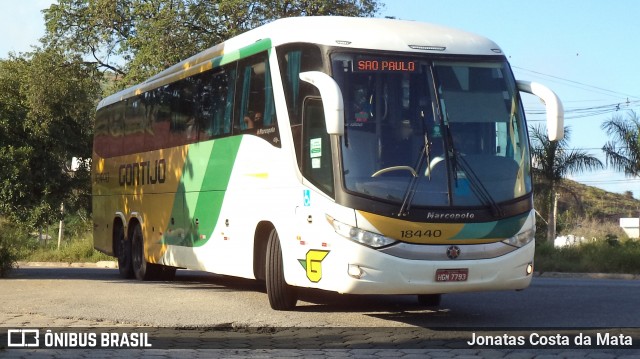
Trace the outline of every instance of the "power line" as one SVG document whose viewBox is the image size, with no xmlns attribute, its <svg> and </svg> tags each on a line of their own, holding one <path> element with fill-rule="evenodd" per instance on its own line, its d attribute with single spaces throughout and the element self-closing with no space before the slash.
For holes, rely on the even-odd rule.
<svg viewBox="0 0 640 359">
<path fill-rule="evenodd" d="M 606 94 L 611 96 L 613 94 L 617 95 L 621 95 L 627 98 L 631 98 L 640 99 L 640 97 L 633 95 L 617 91 L 611 90 L 596 86 L 591 85 L 577 81 L 571 80 L 557 76 L 543 73 L 538 71 L 527 69 L 520 67 L 511 65 L 513 66 L 511 67 L 520 70 L 558 80 L 568 83 L 585 87 L 590 90 L 594 92 L 603 92 Z"/>
<path fill-rule="evenodd" d="M 597 116 L 613 113 L 640 105 L 640 100 L 630 101 L 627 98 L 627 102 L 612 103 L 604 105 L 587 107 L 580 107 L 565 109 L 565 119 L 573 119 Z M 525 111 L 527 115 L 543 115 L 547 112 L 543 109 L 532 109 L 534 110 Z M 541 122 L 545 120 L 530 120 L 527 122 Z"/>
</svg>

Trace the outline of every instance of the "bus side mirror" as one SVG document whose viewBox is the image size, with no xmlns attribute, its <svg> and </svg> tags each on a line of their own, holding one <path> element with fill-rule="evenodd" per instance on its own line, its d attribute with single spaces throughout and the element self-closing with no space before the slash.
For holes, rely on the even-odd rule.
<svg viewBox="0 0 640 359">
<path fill-rule="evenodd" d="M 344 107 L 342 94 L 340 88 L 333 78 L 326 74 L 318 71 L 301 72 L 299 76 L 301 80 L 311 84 L 319 89 L 322 99 L 327 132 L 330 135 L 344 135 Z"/>
<path fill-rule="evenodd" d="M 532 94 L 540 98 L 544 102 L 546 107 L 547 123 L 548 137 L 550 141 L 556 141 L 561 140 L 564 136 L 564 111 L 562 103 L 556 94 L 551 90 L 545 86 L 535 82 L 523 81 L 517 80 L 517 86 L 520 91 Z"/>
</svg>

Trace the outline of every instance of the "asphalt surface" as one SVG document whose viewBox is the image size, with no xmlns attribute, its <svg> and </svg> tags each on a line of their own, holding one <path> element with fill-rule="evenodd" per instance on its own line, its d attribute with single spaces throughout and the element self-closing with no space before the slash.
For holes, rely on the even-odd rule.
<svg viewBox="0 0 640 359">
<path fill-rule="evenodd" d="M 442 309 L 417 308 L 410 297 L 347 297 L 331 295 L 319 299 L 314 292 L 303 295 L 299 310 L 292 312 L 274 312 L 269 309 L 263 290 L 255 282 L 180 270 L 177 282 L 144 283 L 120 280 L 113 269 L 112 261 L 96 264 L 23 263 L 10 279 L 0 281 L 0 327 L 50 329 L 57 333 L 81 328 L 99 337 L 102 333 L 119 330 L 128 333 L 142 330 L 149 335 L 155 347 L 142 349 L 23 349 L 9 348 L 0 340 L 0 357 L 198 357 L 231 357 L 264 358 L 268 357 L 433 358 L 640 358 L 640 315 L 637 310 L 637 296 L 640 292 L 639 277 L 626 275 L 586 275 L 543 273 L 537 275 L 531 288 L 523 292 L 502 292 L 498 301 L 489 293 L 473 293 L 445 296 Z M 616 345 L 605 348 L 531 344 L 530 336 L 537 332 L 525 326 L 548 328 L 539 334 L 547 341 L 558 334 L 574 342 L 576 333 L 583 332 L 595 340 L 598 334 L 633 336 L 633 346 Z M 527 345 L 492 349 L 469 345 L 471 326 L 483 324 L 477 335 L 492 337 L 523 337 Z M 108 306 L 111 302 L 129 303 L 146 298 L 154 304 L 152 310 L 133 310 L 126 306 Z M 515 302 L 533 310 L 513 311 L 503 304 Z M 166 306 L 152 300 L 161 294 L 168 296 Z M 38 287 L 44 294 L 36 297 L 29 287 Z M 571 298 L 576 293 L 589 298 Z"/>
</svg>

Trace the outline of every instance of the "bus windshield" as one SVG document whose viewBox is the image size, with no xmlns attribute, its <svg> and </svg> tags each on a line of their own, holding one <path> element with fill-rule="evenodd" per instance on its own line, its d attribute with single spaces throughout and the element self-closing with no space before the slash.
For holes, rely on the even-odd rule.
<svg viewBox="0 0 640 359">
<path fill-rule="evenodd" d="M 526 195 L 532 190 L 530 162 L 524 117 L 513 76 L 506 61 L 501 60 L 481 62 L 457 61 L 441 61 L 424 57 L 411 57 L 368 54 L 352 54 L 336 53 L 331 56 L 333 74 L 342 91 L 345 109 L 345 133 L 341 142 L 343 178 L 346 189 L 352 193 L 397 203 L 406 211 L 410 206 L 469 207 L 493 206 Z"/>
</svg>

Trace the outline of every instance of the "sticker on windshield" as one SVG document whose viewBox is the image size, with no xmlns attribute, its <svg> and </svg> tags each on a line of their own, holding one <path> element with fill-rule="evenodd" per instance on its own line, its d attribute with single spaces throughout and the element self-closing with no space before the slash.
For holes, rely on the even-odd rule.
<svg viewBox="0 0 640 359">
<path fill-rule="evenodd" d="M 313 158 L 321 157 L 322 155 L 322 139 L 320 138 L 314 138 L 310 139 L 310 157 Z"/>
<path fill-rule="evenodd" d="M 439 125 L 435 125 L 434 127 L 433 136 L 435 138 L 441 138 L 442 136 L 441 130 Z"/>
<path fill-rule="evenodd" d="M 317 169 L 321 168 L 322 145 L 322 139 L 320 138 L 314 138 L 310 139 L 310 148 L 311 166 L 313 169 Z"/>
</svg>

